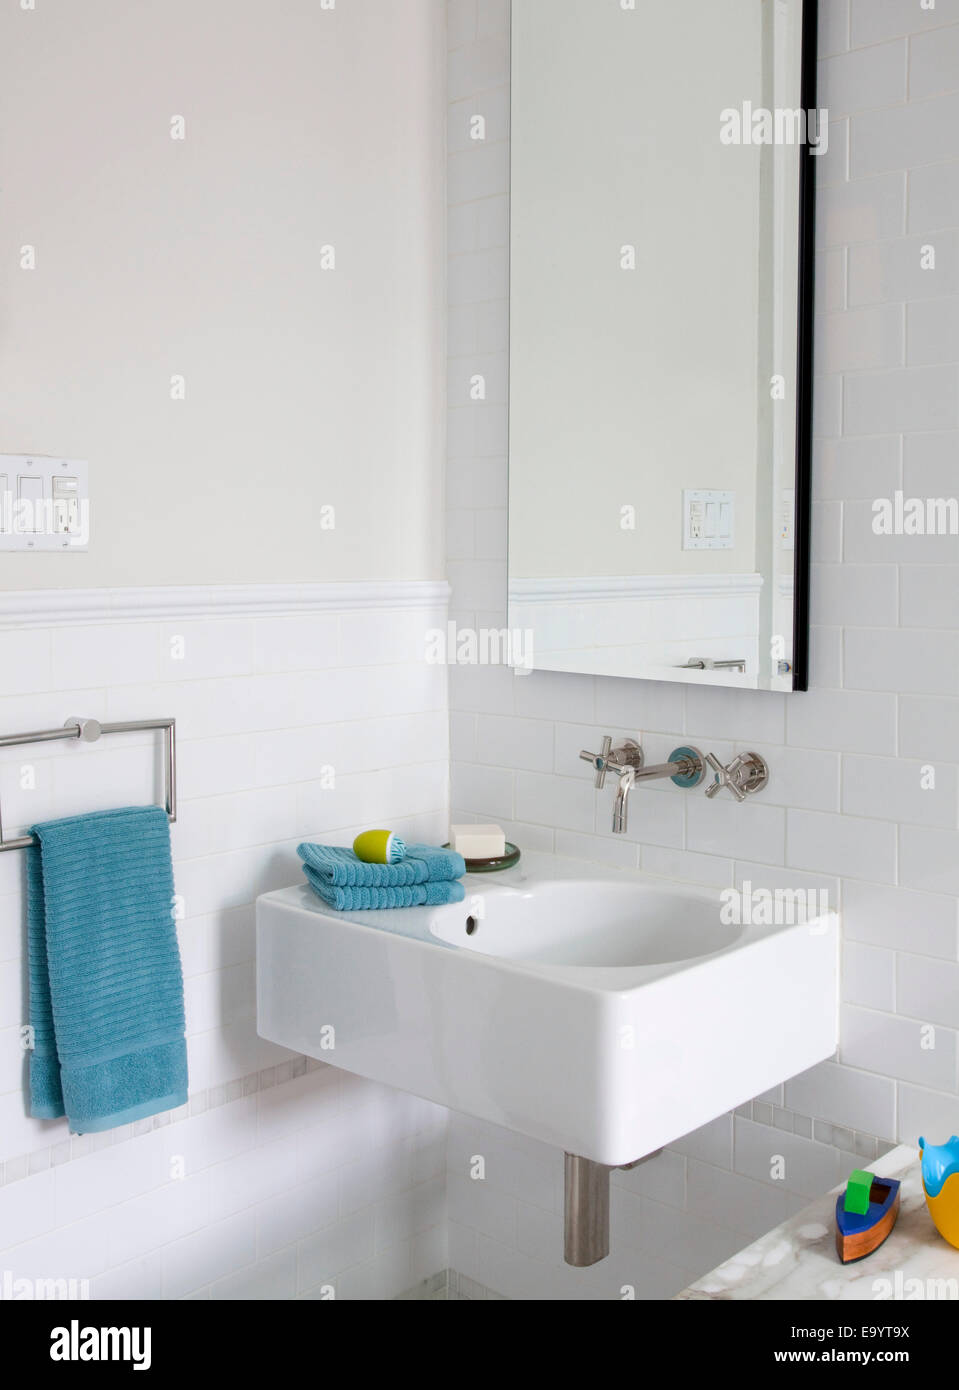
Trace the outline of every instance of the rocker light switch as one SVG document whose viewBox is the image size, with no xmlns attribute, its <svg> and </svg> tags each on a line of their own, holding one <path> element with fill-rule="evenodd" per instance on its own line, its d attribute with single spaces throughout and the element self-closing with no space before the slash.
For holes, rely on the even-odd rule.
<svg viewBox="0 0 959 1390">
<path fill-rule="evenodd" d="M 14 528 L 24 534 L 35 534 L 43 530 L 43 513 L 44 481 L 42 477 L 34 475 L 19 475 L 17 482 L 17 507 L 14 522 Z"/>
<path fill-rule="evenodd" d="M 87 550 L 89 537 L 89 502 L 88 465 L 82 461 L 32 455 L 28 456 L 0 456 L 0 551 L 27 550 L 37 552 Z"/>
</svg>

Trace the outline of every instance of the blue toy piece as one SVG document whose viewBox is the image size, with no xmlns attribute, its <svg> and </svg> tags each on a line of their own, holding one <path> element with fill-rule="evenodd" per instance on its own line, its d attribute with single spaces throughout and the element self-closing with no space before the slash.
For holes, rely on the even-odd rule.
<svg viewBox="0 0 959 1390">
<path fill-rule="evenodd" d="M 924 1138 L 919 1139 L 922 1180 L 927 1196 L 934 1198 L 939 1196 L 947 1179 L 959 1170 L 959 1137 L 953 1135 L 946 1144 L 939 1146 L 928 1146 Z"/>
</svg>

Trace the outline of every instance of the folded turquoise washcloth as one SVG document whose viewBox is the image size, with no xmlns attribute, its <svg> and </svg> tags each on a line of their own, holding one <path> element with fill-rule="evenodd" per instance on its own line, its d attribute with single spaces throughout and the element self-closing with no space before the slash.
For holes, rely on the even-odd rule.
<svg viewBox="0 0 959 1390">
<path fill-rule="evenodd" d="M 434 906 L 464 901 L 465 891 L 463 884 L 454 880 L 406 886 L 366 887 L 336 887 L 305 865 L 304 871 L 309 884 L 324 901 L 338 911 L 348 911 L 403 908 L 426 905 Z"/>
<path fill-rule="evenodd" d="M 188 1097 L 182 974 L 172 909 L 174 894 L 168 819 L 161 807 L 130 808 L 63 819 L 33 827 L 40 846 L 28 849 L 28 933 L 30 1014 L 34 1045 L 30 1058 L 30 1111 L 37 1118 L 67 1116 L 71 1129 L 79 1133 L 104 1130 L 183 1105 Z"/>
<path fill-rule="evenodd" d="M 466 871 L 465 860 L 455 851 L 416 844 L 408 845 L 406 858 L 398 864 L 371 864 L 360 861 L 350 849 L 305 843 L 297 847 L 308 882 L 322 899 L 337 910 L 346 911 L 381 909 L 443 904 L 462 901 L 465 895 L 464 886 L 457 881 Z"/>
</svg>

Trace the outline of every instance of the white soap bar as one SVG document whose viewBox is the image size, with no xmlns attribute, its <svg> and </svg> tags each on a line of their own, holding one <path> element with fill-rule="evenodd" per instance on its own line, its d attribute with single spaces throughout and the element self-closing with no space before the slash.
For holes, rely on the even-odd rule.
<svg viewBox="0 0 959 1390">
<path fill-rule="evenodd" d="M 453 825 L 450 829 L 450 846 L 467 859 L 483 859 L 503 856 L 505 852 L 505 832 L 497 825 Z"/>
</svg>

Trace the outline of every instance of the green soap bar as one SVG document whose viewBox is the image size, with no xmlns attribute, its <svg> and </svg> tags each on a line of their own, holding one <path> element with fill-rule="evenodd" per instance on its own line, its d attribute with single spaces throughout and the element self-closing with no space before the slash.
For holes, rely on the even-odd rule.
<svg viewBox="0 0 959 1390">
<path fill-rule="evenodd" d="M 874 1180 L 873 1175 L 862 1170 L 854 1170 L 849 1179 L 847 1185 L 844 1203 L 844 1210 L 856 1214 L 866 1214 L 869 1208 L 871 1187 Z"/>
</svg>

